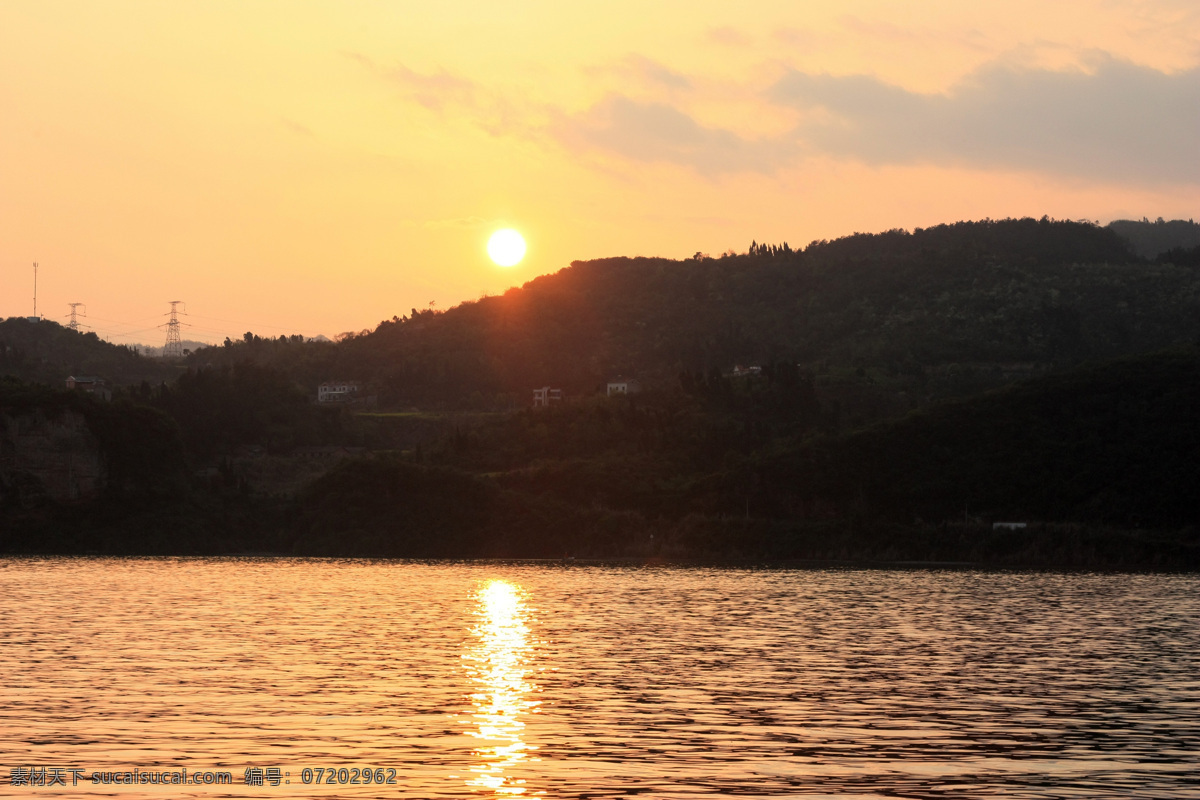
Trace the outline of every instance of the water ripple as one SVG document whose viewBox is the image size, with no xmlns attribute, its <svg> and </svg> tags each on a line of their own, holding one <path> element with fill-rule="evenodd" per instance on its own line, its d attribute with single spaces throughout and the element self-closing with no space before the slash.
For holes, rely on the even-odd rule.
<svg viewBox="0 0 1200 800">
<path fill-rule="evenodd" d="M 115 771 L 138 769 L 230 770 L 236 787 L 176 786 L 169 797 L 551 797 L 555 798 L 772 796 L 905 797 L 1200 797 L 1200 578 L 1195 576 L 905 571 L 740 570 L 252 559 L 8 559 L 0 571 L 0 669 L 6 678 L 0 730 L 5 772 L 19 766 Z M 303 785 L 303 769 L 395 769 L 396 785 Z M 69 787 L 28 790 L 47 797 L 168 797 L 161 788 Z M 259 789 L 241 784 L 245 768 L 278 766 L 292 783 Z"/>
</svg>

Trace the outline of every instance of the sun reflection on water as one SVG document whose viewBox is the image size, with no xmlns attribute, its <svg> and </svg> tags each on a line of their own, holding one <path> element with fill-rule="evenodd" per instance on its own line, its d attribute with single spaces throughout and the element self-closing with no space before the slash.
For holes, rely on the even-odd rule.
<svg viewBox="0 0 1200 800">
<path fill-rule="evenodd" d="M 524 781 L 513 774 L 515 769 L 526 762 L 535 760 L 523 737 L 525 725 L 522 716 L 535 710 L 539 702 L 529 699 L 537 687 L 529 680 L 533 645 L 527 621 L 528 613 L 520 587 L 504 580 L 492 580 L 478 590 L 476 613 L 478 621 L 472 630 L 474 637 L 463 656 L 467 672 L 475 687 L 470 697 L 474 706 L 473 727 L 467 734 L 479 740 L 479 745 L 473 752 L 481 762 L 471 767 L 473 775 L 466 783 L 477 790 L 504 797 L 526 795 L 528 791 Z"/>
</svg>

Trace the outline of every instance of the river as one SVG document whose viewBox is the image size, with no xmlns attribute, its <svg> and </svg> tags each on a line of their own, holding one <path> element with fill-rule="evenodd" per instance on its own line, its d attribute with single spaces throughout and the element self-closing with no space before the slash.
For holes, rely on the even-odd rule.
<svg viewBox="0 0 1200 800">
<path fill-rule="evenodd" d="M 40 797 L 447 797 L 648 798 L 765 797 L 1199 797 L 1200 777 L 1200 575 L 899 570 L 759 569 L 281 559 L 9 559 L 0 560 L 0 795 Z"/>
</svg>

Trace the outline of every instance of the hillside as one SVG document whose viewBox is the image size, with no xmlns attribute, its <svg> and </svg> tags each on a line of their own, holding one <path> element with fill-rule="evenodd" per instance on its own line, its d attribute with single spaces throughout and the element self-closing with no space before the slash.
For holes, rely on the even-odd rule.
<svg viewBox="0 0 1200 800">
<path fill-rule="evenodd" d="M 378 553 L 415 556 L 469 554 L 553 556 L 560 550 L 583 555 L 975 561 L 1073 566 L 1200 566 L 1200 532 L 1194 494 L 1200 478 L 1200 348 L 1183 348 L 1040 378 L 968 399 L 942 403 L 903 418 L 849 434 L 809 433 L 794 439 L 748 436 L 754 415 L 725 415 L 683 396 L 632 403 L 623 397 L 570 408 L 507 415 L 473 433 L 458 432 L 430 456 L 441 466 L 425 467 L 392 459 L 350 463 L 313 485 L 298 508 L 299 546 L 304 552 L 355 555 Z M 1020 530 L 992 530 L 992 521 L 1023 521 Z"/>
<path fill-rule="evenodd" d="M 1106 227 L 1113 231 L 1130 244 L 1132 250 L 1140 256 L 1147 259 L 1154 259 L 1171 250 L 1187 250 L 1200 247 L 1200 225 L 1191 220 L 1176 220 L 1166 221 L 1160 218 L 1153 222 L 1146 219 L 1140 221 L 1126 220 L 1115 220 Z"/>
<path fill-rule="evenodd" d="M 6 451 L 24 453 L 0 478 L 0 506 L 9 552 L 189 552 L 272 551 L 314 555 L 612 557 L 974 561 L 1062 566 L 1200 567 L 1194 494 L 1200 460 L 1200 266 L 1183 259 L 1149 262 L 1134 255 L 1114 231 L 1084 224 L 1028 219 L 966 223 L 814 242 L 802 250 L 754 243 L 746 254 L 683 260 L 617 258 L 582 262 L 504 293 L 441 312 L 417 311 L 336 343 L 247 336 L 190 354 L 185 372 L 167 383 L 133 383 L 108 404 L 10 381 L 0 404 Z M 58 376 L 69 362 L 115 376 L 168 367 L 57 326 L 10 319 L 0 330 L 23 345 L 2 351 L 25 374 Z M 316 382 L 331 378 L 358 380 L 381 401 L 374 409 L 311 402 Z M 604 381 L 619 372 L 643 379 L 646 393 L 605 398 Z M 529 408 L 530 388 L 562 386 L 570 401 L 545 409 Z M 991 530 L 998 519 L 1030 522 L 1021 532 Z M 169 447 L 156 467 L 147 438 Z"/>
<path fill-rule="evenodd" d="M 0 375 L 61 387 L 68 376 L 98 376 L 115 385 L 127 385 L 145 381 L 156 383 L 173 378 L 180 373 L 178 368 L 142 356 L 130 348 L 105 342 L 92 332 L 78 332 L 50 320 L 32 322 L 22 316 L 0 320 Z"/>
<path fill-rule="evenodd" d="M 526 404 L 532 387 L 550 384 L 576 396 L 595 392 L 614 374 L 634 374 L 652 387 L 675 386 L 681 372 L 728 372 L 735 365 L 790 360 L 815 378 L 826 401 L 842 403 L 849 421 L 865 422 L 943 398 L 959 396 L 1083 363 L 1156 350 L 1200 337 L 1200 271 L 1194 266 L 1144 263 L 1113 230 L 1079 223 L 1026 219 L 952 224 L 912 232 L 896 231 L 812 243 L 802 250 L 754 244 L 746 254 L 684 260 L 612 258 L 579 263 L 510 291 L 437 313 L 425 309 L 382 323 L 373 331 L 333 345 L 254 337 L 192 354 L 191 365 L 231 363 L 246 358 L 277 367 L 310 390 L 327 378 L 359 380 L 387 406 L 506 408 Z"/>
<path fill-rule="evenodd" d="M 809 441 L 784 454 L 767 456 L 755 465 L 755 506 L 783 516 L 832 514 L 908 523 L 917 518 L 934 521 L 952 520 L 966 513 L 990 520 L 1034 520 L 1164 528 L 1194 526 L 1200 521 L 1195 494 L 1200 476 L 1200 349 L 1189 347 L 1141 357 L 1125 359 L 1030 381 L 964 400 L 946 403 L 861 431 Z"/>
<path fill-rule="evenodd" d="M 1194 488 L 1200 479 L 1200 350 L 1191 347 L 1078 369 L 930 408 L 863 430 L 838 434 L 804 382 L 775 364 L 762 382 L 718 380 L 667 393 L 591 400 L 544 410 L 480 416 L 425 448 L 343 460 L 291 497 L 253 485 L 234 460 L 182 484 L 187 440 L 164 413 L 124 402 L 102 403 L 71 393 L 6 383 L 0 409 L 5 450 L 18 456 L 0 475 L 1 549 L 11 552 L 213 553 L 262 549 L 309 555 L 421 557 L 638 557 L 980 562 L 1050 566 L 1200 568 Z M 57 486 L 67 460 L 78 477 L 98 452 L 103 476 L 93 501 L 69 500 Z M 298 420 L 263 420 L 264 431 L 285 424 L 292 437 L 303 432 Z M 1027 530 L 993 531 L 995 520 L 1027 521 Z M 216 376 L 236 387 L 251 374 Z"/>
</svg>

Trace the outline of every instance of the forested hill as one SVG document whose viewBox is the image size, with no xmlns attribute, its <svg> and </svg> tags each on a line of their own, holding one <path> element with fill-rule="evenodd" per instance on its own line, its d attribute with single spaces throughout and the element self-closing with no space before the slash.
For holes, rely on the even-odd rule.
<svg viewBox="0 0 1200 800">
<path fill-rule="evenodd" d="M 129 347 L 104 342 L 93 332 L 79 332 L 50 320 L 30 321 L 22 316 L 0 320 L 0 376 L 9 376 L 60 388 L 68 376 L 98 376 L 113 384 L 130 384 L 145 381 L 156 383 L 173 378 L 179 373 L 178 369 L 159 360 L 143 357 Z"/>
<path fill-rule="evenodd" d="M 959 395 L 1087 361 L 1151 351 L 1200 337 L 1200 271 L 1195 267 L 1145 263 L 1112 229 L 1045 218 L 955 223 L 911 232 L 895 231 L 812 243 L 802 250 L 754 243 L 746 254 L 687 259 L 615 258 L 581 262 L 510 291 L 440 312 L 416 309 L 336 345 L 254 338 L 196 352 L 190 362 L 196 366 L 249 359 L 280 368 L 311 391 L 320 380 L 358 379 L 386 405 L 470 404 L 493 407 L 526 402 L 531 388 L 551 384 L 573 395 L 594 392 L 614 374 L 633 375 L 651 386 L 674 385 L 683 371 L 728 371 L 735 365 L 794 360 L 824 384 L 861 384 L 923 400 Z"/>
<path fill-rule="evenodd" d="M 1107 227 L 1128 242 L 1135 253 L 1148 259 L 1158 258 L 1172 251 L 1186 251 L 1200 247 L 1200 225 L 1191 220 L 1176 220 L 1166 221 L 1160 218 L 1153 222 L 1146 219 L 1141 221 L 1119 220 L 1111 222 Z"/>
<path fill-rule="evenodd" d="M 1150 355 L 1117 360 L 1019 384 L 963 400 L 941 404 L 903 418 L 839 436 L 813 439 L 764 457 L 756 480 L 739 483 L 756 487 L 758 506 L 786 516 L 813 509 L 908 523 L 916 517 L 941 521 L 966 513 L 992 519 L 1073 521 L 1134 527 L 1176 528 L 1196 524 L 1195 488 L 1200 482 L 1200 418 L 1200 347 L 1181 347 Z"/>
</svg>

